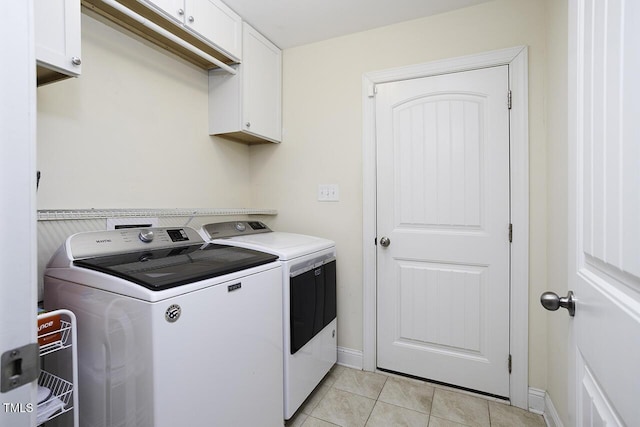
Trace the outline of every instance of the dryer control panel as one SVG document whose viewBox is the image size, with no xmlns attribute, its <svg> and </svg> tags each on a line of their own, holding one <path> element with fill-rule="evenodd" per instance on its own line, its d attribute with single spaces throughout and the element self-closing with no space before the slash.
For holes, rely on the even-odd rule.
<svg viewBox="0 0 640 427">
<path fill-rule="evenodd" d="M 265 224 L 259 221 L 227 221 L 229 222 L 212 223 L 204 225 L 202 229 L 209 239 L 214 239 L 227 238 L 236 236 L 271 232 L 272 230 L 268 228 Z"/>
</svg>

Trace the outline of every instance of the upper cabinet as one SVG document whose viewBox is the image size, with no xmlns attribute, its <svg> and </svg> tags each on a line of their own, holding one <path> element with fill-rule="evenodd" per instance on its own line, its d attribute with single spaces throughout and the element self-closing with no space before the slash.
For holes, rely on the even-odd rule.
<svg viewBox="0 0 640 427">
<path fill-rule="evenodd" d="M 242 58 L 242 46 L 241 42 L 242 32 L 242 22 L 241 17 L 219 0 L 140 0 L 150 7 L 155 9 L 170 19 L 183 26 L 238 61 Z"/>
<path fill-rule="evenodd" d="M 82 6 L 110 20 L 120 26 L 202 68 L 209 69 L 240 62 L 242 58 L 242 24 L 241 17 L 219 0 L 82 0 Z"/>
<path fill-rule="evenodd" d="M 209 73 L 209 132 L 213 135 L 222 135 L 248 143 L 271 142 L 280 142 L 282 138 L 282 54 L 280 49 L 247 24 L 243 23 L 243 62 L 237 66 L 237 73 L 233 75 L 212 69 Z"/>
<path fill-rule="evenodd" d="M 37 64 L 37 80 L 40 85 L 66 78 L 79 76 L 81 72 L 81 27 L 80 0 L 34 0 L 35 49 Z"/>
</svg>

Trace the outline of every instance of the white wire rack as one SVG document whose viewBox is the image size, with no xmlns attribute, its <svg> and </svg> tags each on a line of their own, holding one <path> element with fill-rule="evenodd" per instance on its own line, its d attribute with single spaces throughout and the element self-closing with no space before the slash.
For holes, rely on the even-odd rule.
<svg viewBox="0 0 640 427">
<path fill-rule="evenodd" d="M 72 327 L 71 323 L 64 320 L 60 320 L 61 327 L 54 331 L 38 335 L 39 339 L 51 337 L 55 339 L 40 346 L 40 355 L 41 357 L 59 350 L 71 347 L 72 343 L 70 341 L 70 334 Z"/>
<path fill-rule="evenodd" d="M 249 215 L 277 215 L 277 210 L 271 209 L 235 208 L 224 208 L 218 209 L 200 208 L 186 209 L 85 209 L 63 210 L 38 210 L 38 221 L 72 220 L 91 219 L 114 218 L 151 217 L 182 217 L 205 216 Z"/>
<path fill-rule="evenodd" d="M 72 383 L 61 378 L 46 371 L 42 370 L 39 375 L 38 384 L 40 387 L 44 387 L 51 392 L 48 397 L 37 405 L 37 413 L 38 425 L 50 420 L 64 413 L 74 409 L 73 400 L 72 401 L 74 386 Z"/>
<path fill-rule="evenodd" d="M 57 310 L 40 314 L 37 318 L 46 322 L 53 320 L 60 319 L 60 326 L 49 332 L 38 334 L 40 344 L 40 358 L 56 353 L 57 365 L 62 371 L 67 373 L 63 379 L 63 374 L 57 375 L 46 369 L 41 370 L 38 380 L 39 392 L 42 391 L 37 407 L 37 425 L 41 425 L 65 413 L 73 410 L 73 426 L 78 427 L 78 397 L 74 387 L 77 382 L 78 375 L 76 342 L 77 338 L 75 314 L 68 310 Z M 57 353 L 67 349 L 68 353 Z"/>
</svg>

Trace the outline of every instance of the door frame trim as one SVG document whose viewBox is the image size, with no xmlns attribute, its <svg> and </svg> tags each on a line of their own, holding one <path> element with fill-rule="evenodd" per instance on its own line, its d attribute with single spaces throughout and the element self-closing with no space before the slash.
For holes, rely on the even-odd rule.
<svg viewBox="0 0 640 427">
<path fill-rule="evenodd" d="M 504 49 L 403 67 L 365 73 L 362 80 L 363 120 L 363 370 L 376 371 L 376 336 L 377 332 L 376 293 L 376 247 L 374 243 L 377 236 L 376 227 L 376 146 L 375 109 L 375 85 L 385 83 L 502 65 L 509 65 L 509 87 L 514 94 L 510 114 L 510 180 L 511 222 L 513 226 L 513 241 L 511 247 L 510 298 L 510 352 L 512 356 L 512 372 L 510 378 L 510 400 L 512 405 L 528 410 L 528 324 L 529 302 L 529 137 L 528 114 L 528 46 L 520 46 Z"/>
</svg>

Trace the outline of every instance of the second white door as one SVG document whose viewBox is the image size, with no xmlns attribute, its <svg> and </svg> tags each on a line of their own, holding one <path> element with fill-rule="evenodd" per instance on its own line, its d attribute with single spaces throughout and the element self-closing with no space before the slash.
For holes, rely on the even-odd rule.
<svg viewBox="0 0 640 427">
<path fill-rule="evenodd" d="M 438 381 L 505 397 L 509 397 L 509 263 L 510 251 L 509 152 L 508 65 L 497 67 L 382 84 L 376 86 L 377 190 L 377 367 L 384 369 Z"/>
</svg>

